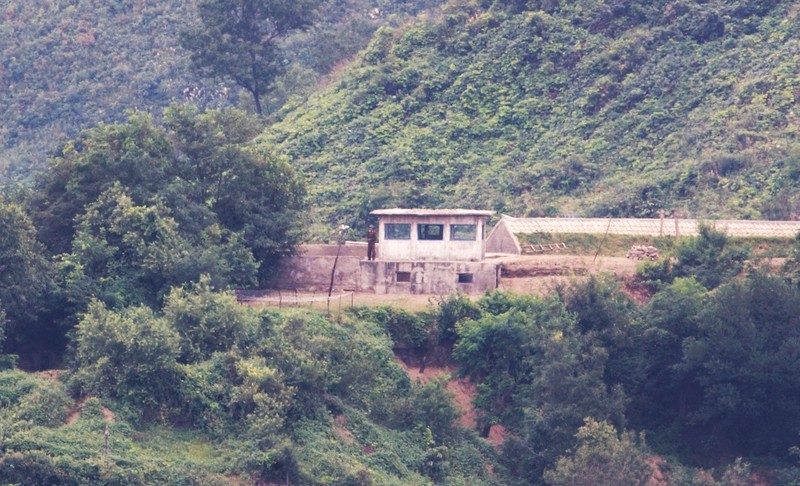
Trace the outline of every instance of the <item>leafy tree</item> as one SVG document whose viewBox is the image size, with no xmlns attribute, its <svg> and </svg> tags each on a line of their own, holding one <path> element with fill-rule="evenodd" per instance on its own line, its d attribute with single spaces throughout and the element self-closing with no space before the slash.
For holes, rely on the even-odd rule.
<svg viewBox="0 0 800 486">
<path fill-rule="evenodd" d="M 628 400 L 621 385 L 608 385 L 604 380 L 610 351 L 591 342 L 567 330 L 563 334 L 556 334 L 542 343 L 542 352 L 530 385 L 525 387 L 519 398 L 524 411 L 524 426 L 522 433 L 523 459 L 511 464 L 514 470 L 528 477 L 539 478 L 547 468 L 554 466 L 557 458 L 565 453 L 572 445 L 574 436 L 586 417 L 609 422 L 620 428 L 625 426 L 625 410 Z"/>
<path fill-rule="evenodd" d="M 178 233 L 176 222 L 169 216 L 166 208 L 161 205 L 149 207 L 135 205 L 118 182 L 86 208 L 86 212 L 78 219 L 78 229 L 73 244 L 73 255 L 92 285 L 89 295 L 95 295 L 113 307 L 140 303 L 157 304 L 160 293 L 183 280 L 181 274 L 190 249 L 188 244 Z"/>
<path fill-rule="evenodd" d="M 585 283 L 581 282 L 570 287 L 559 289 L 568 311 L 576 313 L 578 320 L 579 329 L 582 333 L 595 332 L 600 334 L 628 327 L 635 308 L 633 301 L 621 291 L 619 283 L 607 274 L 599 276 L 592 275 Z"/>
<path fill-rule="evenodd" d="M 127 189 L 134 202 L 142 204 L 153 197 L 170 177 L 170 163 L 171 149 L 163 131 L 154 125 L 151 117 L 141 112 L 131 113 L 124 124 L 102 125 L 83 132 L 76 141 L 68 142 L 51 162 L 46 172 L 42 173 L 37 181 L 37 190 L 33 192 L 30 204 L 33 220 L 41 240 L 54 255 L 70 251 L 75 231 L 75 219 L 102 194 L 118 183 Z"/>
<path fill-rule="evenodd" d="M 706 225 L 700 225 L 698 236 L 681 241 L 675 251 L 675 257 L 677 261 L 673 266 L 673 275 L 680 277 L 693 277 L 706 288 L 713 289 L 740 272 L 749 252 L 746 248 L 733 246 L 726 235 Z"/>
<path fill-rule="evenodd" d="M 643 444 L 638 443 L 632 433 L 623 433 L 620 437 L 613 425 L 606 422 L 599 422 L 591 418 L 587 418 L 584 425 L 578 429 L 576 436 L 578 445 L 574 452 L 569 455 L 560 457 L 554 469 L 546 471 L 544 475 L 545 482 L 551 486 L 615 486 L 619 485 L 644 486 L 653 474 L 653 469 L 647 461 L 648 457 Z"/>
<path fill-rule="evenodd" d="M 641 382 L 648 358 L 641 346 L 641 331 L 637 319 L 639 310 L 630 297 L 625 294 L 618 283 L 611 275 L 606 274 L 598 276 L 594 275 L 587 280 L 576 283 L 559 291 L 568 311 L 575 313 L 577 320 L 577 328 L 581 335 L 585 346 L 595 346 L 606 350 L 608 357 L 605 365 L 604 380 L 609 385 L 622 385 L 628 394 L 636 393 Z"/>
<path fill-rule="evenodd" d="M 484 413 L 482 433 L 487 433 L 490 425 L 504 420 L 506 424 L 519 420 L 519 408 L 523 405 L 516 402 L 515 398 L 521 386 L 529 384 L 536 374 L 532 368 L 536 362 L 536 356 L 541 353 L 541 344 L 547 334 L 560 325 L 568 318 L 564 315 L 557 316 L 557 312 L 549 313 L 546 304 L 540 303 L 539 314 L 530 314 L 514 309 L 496 316 L 489 314 L 477 320 L 468 320 L 457 324 L 458 339 L 453 351 L 453 357 L 458 361 L 463 372 L 482 384 L 474 403 Z"/>
<path fill-rule="evenodd" d="M 178 399 L 177 394 L 183 374 L 177 363 L 179 348 L 179 336 L 164 318 L 156 316 L 148 307 L 130 307 L 118 312 L 110 310 L 99 301 L 93 301 L 75 331 L 75 358 L 73 369 L 72 383 L 80 392 L 119 399 L 140 407 L 144 417 L 148 419 L 158 418 L 173 411 Z"/>
<path fill-rule="evenodd" d="M 35 230 L 30 220 L 19 205 L 5 203 L 0 197 L 0 343 L 5 344 L 6 349 L 15 349 L 22 341 L 32 345 L 29 338 L 36 335 L 39 328 L 39 315 L 44 306 L 42 301 L 50 287 L 50 268 L 43 255 L 43 248 L 36 238 Z M 44 342 L 50 341 L 46 335 L 36 336 Z M 9 337 L 11 342 L 5 343 L 5 336 Z"/>
<path fill-rule="evenodd" d="M 30 204 L 39 235 L 53 254 L 67 253 L 74 249 L 76 222 L 85 220 L 82 214 L 104 193 L 118 184 L 134 207 L 156 208 L 161 222 L 172 220 L 169 231 L 195 250 L 186 266 L 186 278 L 196 278 L 201 273 L 209 273 L 217 286 L 252 284 L 253 264 L 260 264 L 262 282 L 267 278 L 278 257 L 291 251 L 300 235 L 300 211 L 304 206 L 304 187 L 286 161 L 266 147 L 253 148 L 249 144 L 259 132 L 259 124 L 254 118 L 236 110 L 211 110 L 200 114 L 195 108 L 175 106 L 165 111 L 163 125 L 157 125 L 144 113 L 132 113 L 126 123 L 103 126 L 87 131 L 74 143 L 67 144 L 40 180 Z M 170 244 L 179 244 L 173 237 Z"/>
<path fill-rule="evenodd" d="M 211 280 L 207 275 L 203 275 L 200 280 L 189 288 L 173 288 L 165 300 L 163 311 L 165 318 L 181 336 L 181 348 L 180 361 L 189 363 L 209 359 L 213 353 L 227 351 L 239 343 L 246 344 L 247 338 L 260 323 L 258 316 L 249 309 L 238 304 L 232 294 L 213 292 L 211 285 Z"/>
<path fill-rule="evenodd" d="M 800 291 L 779 278 L 755 275 L 743 281 L 728 284 L 711 293 L 708 304 L 701 311 L 696 334 L 684 339 L 681 371 L 688 374 L 702 392 L 702 399 L 689 412 L 687 419 L 693 425 L 691 438 L 702 441 L 695 447 L 713 460 L 722 450 L 733 455 L 758 454 L 785 454 L 789 447 L 795 445 L 800 427 L 800 409 L 796 397 L 800 390 L 800 381 L 796 372 L 800 359 Z"/>
<path fill-rule="evenodd" d="M 435 311 L 436 319 L 438 323 L 438 340 L 440 344 L 449 345 L 454 344 L 457 339 L 456 325 L 463 320 L 472 319 L 477 319 L 481 317 L 481 309 L 468 296 L 458 293 L 439 300 Z"/>
<path fill-rule="evenodd" d="M 318 5 L 318 0 L 301 0 L 290 2 L 271 0 L 201 0 L 198 5 L 200 24 L 182 33 L 180 39 L 183 47 L 192 53 L 192 63 L 204 73 L 229 79 L 249 92 L 253 97 L 256 113 L 262 115 L 261 98 L 271 87 L 275 79 L 284 69 L 279 40 L 293 30 L 305 28 L 312 22 L 313 9 Z"/>
<path fill-rule="evenodd" d="M 702 398 L 702 392 L 682 368 L 684 340 L 697 336 L 700 324 L 700 315 L 708 301 L 707 290 L 694 279 L 679 278 L 654 295 L 641 312 L 642 327 L 641 347 L 646 359 L 640 388 L 630 395 L 632 400 L 628 416 L 634 425 L 651 429 L 674 426 L 681 430 L 686 423 L 686 417 L 681 415 L 681 411 L 692 409 Z"/>
<path fill-rule="evenodd" d="M 238 162 L 227 169 L 229 176 L 223 183 L 224 193 L 213 206 L 222 227 L 242 235 L 243 241 L 251 250 L 256 261 L 260 263 L 258 275 L 259 282 L 266 283 L 273 277 L 278 259 L 293 252 L 296 244 L 304 237 L 304 226 L 307 219 L 302 211 L 305 206 L 305 187 L 286 159 L 270 149 L 263 147 L 247 150 Z"/>
</svg>

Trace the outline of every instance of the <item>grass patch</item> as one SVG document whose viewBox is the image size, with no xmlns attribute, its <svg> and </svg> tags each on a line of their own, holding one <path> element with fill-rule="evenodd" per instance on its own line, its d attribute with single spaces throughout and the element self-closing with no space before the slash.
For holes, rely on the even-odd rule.
<svg viewBox="0 0 800 486">
<path fill-rule="evenodd" d="M 593 255 L 597 252 L 599 256 L 624 257 L 629 249 L 635 245 L 655 246 L 661 253 L 670 252 L 675 244 L 674 238 L 666 237 L 619 235 L 611 234 L 607 235 L 560 233 L 556 234 L 544 233 L 533 233 L 531 234 L 521 234 L 517 235 L 524 253 L 531 253 L 525 249 L 530 245 L 564 243 L 568 248 L 561 251 L 571 254 Z"/>
<path fill-rule="evenodd" d="M 606 235 L 559 233 L 555 234 L 545 233 L 517 234 L 524 253 L 531 253 L 525 250 L 531 245 L 562 243 L 566 244 L 567 249 L 561 251 L 571 254 L 593 255 L 599 250 L 598 256 L 624 257 L 629 249 L 635 245 L 655 246 L 661 256 L 670 256 L 678 240 L 672 237 L 619 235 L 610 234 Z M 751 258 L 785 258 L 791 255 L 794 242 L 794 238 L 769 238 L 759 237 L 743 238 L 737 237 L 729 239 L 730 244 L 740 246 L 748 246 L 751 250 Z"/>
</svg>

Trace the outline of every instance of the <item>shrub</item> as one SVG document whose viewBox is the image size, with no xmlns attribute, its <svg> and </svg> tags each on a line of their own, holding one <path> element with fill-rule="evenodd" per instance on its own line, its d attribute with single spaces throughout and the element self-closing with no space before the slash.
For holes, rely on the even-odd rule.
<svg viewBox="0 0 800 486">
<path fill-rule="evenodd" d="M 681 241 L 675 251 L 676 262 L 673 266 L 673 277 L 694 277 L 708 289 L 712 289 L 738 274 L 742 270 L 744 262 L 750 253 L 748 248 L 731 246 L 729 239 L 724 233 L 717 231 L 706 225 L 699 225 L 699 236 Z"/>
<path fill-rule="evenodd" d="M 67 419 L 68 408 L 74 403 L 67 393 L 65 387 L 62 383 L 55 381 L 49 381 L 38 385 L 32 392 L 24 396 L 20 401 L 18 412 L 19 419 L 28 420 L 37 425 L 52 427 L 62 424 Z"/>
<path fill-rule="evenodd" d="M 656 261 L 650 261 L 646 260 L 637 265 L 636 274 L 636 280 L 652 292 L 656 292 L 661 289 L 664 285 L 671 283 L 673 279 L 670 262 L 668 258 L 663 258 Z"/>
<path fill-rule="evenodd" d="M 457 338 L 456 325 L 459 322 L 466 319 L 476 319 L 480 318 L 482 313 L 480 307 L 476 304 L 466 295 L 459 293 L 442 299 L 438 302 L 438 306 L 435 312 L 436 318 L 438 325 L 438 340 L 439 344 L 448 345 L 454 344 Z"/>
<path fill-rule="evenodd" d="M 144 307 L 129 308 L 119 312 L 111 311 L 98 301 L 94 301 L 76 329 L 75 339 L 77 348 L 74 373 L 71 378 L 72 384 L 84 393 L 117 398 L 139 406 L 144 417 L 155 418 L 158 413 L 166 412 L 175 403 L 182 375 L 176 360 L 179 344 L 178 335 L 163 318 L 156 317 L 151 309 Z"/>
<path fill-rule="evenodd" d="M 560 457 L 554 469 L 545 472 L 544 477 L 546 483 L 551 486 L 568 486 L 581 485 L 608 486 L 626 485 L 633 486 L 644 486 L 652 474 L 652 467 L 648 464 L 646 451 L 638 444 L 632 434 L 624 434 L 620 437 L 613 426 L 605 422 L 599 422 L 588 417 L 576 435 L 579 445 L 573 454 Z"/>
</svg>

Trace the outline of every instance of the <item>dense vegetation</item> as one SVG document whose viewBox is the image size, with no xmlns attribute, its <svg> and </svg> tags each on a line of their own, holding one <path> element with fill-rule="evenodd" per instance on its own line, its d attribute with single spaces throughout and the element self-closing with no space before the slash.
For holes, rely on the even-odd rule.
<svg viewBox="0 0 800 486">
<path fill-rule="evenodd" d="M 797 56 L 798 26 L 795 1 L 752 2 L 733 0 L 701 2 L 666 1 L 586 2 L 457 0 L 449 3 L 440 13 L 403 28 L 380 30 L 356 63 L 335 82 L 306 102 L 286 106 L 263 140 L 278 144 L 309 177 L 312 207 L 318 208 L 320 221 L 364 225 L 368 211 L 381 207 L 481 207 L 518 215 L 656 216 L 658 209 L 678 209 L 684 216 L 786 219 L 798 213 L 798 157 L 796 112 L 800 60 Z"/>
<path fill-rule="evenodd" d="M 749 249 L 706 227 L 698 237 L 669 242 L 662 260 L 643 264 L 634 283 L 638 305 L 611 275 L 580 279 L 543 298 L 495 291 L 476 300 L 454 294 L 418 314 L 387 307 L 354 308 L 335 318 L 312 312 L 259 310 L 237 304 L 231 288 L 265 285 L 277 261 L 305 237 L 325 237 L 334 223 L 367 224 L 369 210 L 387 206 L 475 206 L 520 214 L 652 215 L 662 207 L 702 216 L 789 218 L 800 211 L 796 107 L 799 90 L 798 7 L 788 0 L 631 1 L 450 0 L 439 10 L 437 0 L 320 0 L 317 18 L 307 13 L 270 41 L 258 89 L 200 61 L 191 37 L 231 27 L 222 16 L 209 23 L 194 1 L 118 2 L 35 0 L 3 3 L 0 12 L 0 171 L 0 281 L 0 480 L 12 484 L 449 484 L 644 485 L 657 469 L 666 485 L 800 484 L 800 235 L 781 270 L 755 268 Z M 423 368 L 434 355 L 476 384 L 476 431 L 462 427 L 445 378 L 412 383 L 392 349 Z M 221 79 L 199 78 L 180 40 L 195 53 L 195 67 Z M 494 447 L 484 437 L 505 429 L 503 445 Z M 238 97 L 237 83 L 257 98 Z M 247 34 L 264 34 L 261 23 Z M 202 0 L 203 9 L 223 4 Z"/>
<path fill-rule="evenodd" d="M 800 474 L 791 453 L 798 446 L 798 344 L 800 340 L 800 289 L 782 279 L 756 273 L 742 280 L 727 280 L 716 290 L 708 290 L 692 278 L 675 277 L 670 271 L 647 306 L 635 306 L 612 278 L 598 277 L 563 288 L 546 299 L 498 292 L 474 301 L 454 295 L 424 313 L 414 314 L 390 308 L 355 308 L 337 321 L 308 312 L 256 310 L 238 305 L 232 295 L 213 291 L 207 278 L 189 287 L 172 289 L 158 310 L 139 305 L 113 310 L 94 300 L 75 327 L 73 364 L 60 381 L 9 371 L 0 373 L 2 477 L 23 483 L 32 478 L 38 484 L 235 484 L 243 479 L 301 484 L 643 484 L 659 463 L 667 485 L 746 485 L 753 473 L 779 484 L 797 484 Z M 475 402 L 484 434 L 497 423 L 511 431 L 503 446 L 495 450 L 473 432 L 453 425 L 457 412 L 442 381 L 412 383 L 393 358 L 392 345 L 406 347 L 419 357 L 439 346 L 451 348 L 462 373 L 481 383 Z M 107 453 L 103 445 L 103 428 L 111 435 Z M 81 407 L 67 419 L 77 396 Z"/>
<path fill-rule="evenodd" d="M 351 319 L 333 322 L 318 314 L 257 312 L 238 305 L 232 295 L 213 293 L 206 281 L 190 288 L 173 290 L 160 311 L 138 306 L 115 312 L 94 301 L 75 330 L 75 359 L 64 385 L 15 371 L 0 372 L 0 424 L 0 476 L 7 482 L 23 484 L 261 484 L 265 482 L 299 484 L 423 484 L 446 478 L 457 484 L 498 484 L 485 471 L 495 460 L 495 452 L 473 434 L 451 426 L 456 413 L 441 383 L 414 384 L 394 361 L 388 336 L 375 322 Z M 64 424 L 73 401 L 70 395 L 82 397 L 80 411 Z M 109 429 L 109 448 L 104 450 L 103 428 Z"/>
<path fill-rule="evenodd" d="M 250 106 L 247 95 L 240 97 L 238 85 L 218 79 L 205 78 L 191 67 L 189 52 L 181 47 L 179 36 L 199 24 L 200 17 L 194 0 L 120 0 L 112 3 L 95 0 L 34 0 L 23 2 L 4 0 L 0 2 L 0 180 L 26 181 L 32 171 L 42 169 L 45 159 L 82 130 L 103 123 L 118 123 L 125 119 L 127 110 L 137 109 L 156 115 L 173 102 L 188 102 L 203 108 L 219 108 L 241 104 Z M 296 33 L 283 40 L 281 52 L 285 73 L 278 77 L 272 90 L 263 100 L 264 112 L 274 112 L 290 96 L 312 89 L 320 78 L 366 45 L 375 29 L 384 25 L 395 25 L 422 9 L 439 4 L 441 0 L 321 0 L 316 23 L 306 31 Z"/>
<path fill-rule="evenodd" d="M 157 308 L 171 288 L 207 275 L 216 289 L 257 286 L 269 276 L 277 259 L 294 250 L 304 207 L 304 188 L 285 159 L 250 142 L 260 131 L 260 120 L 232 109 L 199 113 L 192 107 L 175 107 L 165 110 L 161 125 L 142 112 L 131 114 L 127 122 L 90 129 L 64 147 L 36 182 L 35 190 L 16 203 L 0 201 L 3 270 L 0 304 L 8 320 L 6 347 L 13 350 L 64 345 L 65 334 L 94 297 L 114 309 L 143 304 Z"/>
</svg>

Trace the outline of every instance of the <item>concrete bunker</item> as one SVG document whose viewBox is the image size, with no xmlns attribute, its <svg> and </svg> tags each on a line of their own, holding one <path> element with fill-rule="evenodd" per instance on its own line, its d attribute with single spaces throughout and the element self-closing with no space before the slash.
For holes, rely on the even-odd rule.
<svg viewBox="0 0 800 486">
<path fill-rule="evenodd" d="M 331 281 L 333 265 L 337 262 L 332 284 L 336 289 L 378 293 L 446 295 L 458 291 L 471 294 L 494 290 L 498 285 L 499 263 L 486 261 L 486 223 L 493 211 L 461 209 L 395 209 L 378 209 L 370 213 L 378 219 L 377 230 L 376 259 L 367 260 L 367 245 L 363 242 L 347 242 L 339 248 L 335 245 L 306 245 L 300 248 L 298 254 L 283 260 L 272 284 L 272 288 L 327 291 Z"/>
<path fill-rule="evenodd" d="M 492 215 L 493 211 L 460 209 L 409 209 L 396 208 L 376 210 L 370 213 L 378 218 L 378 232 L 377 259 L 372 261 L 364 260 L 360 262 L 360 290 L 378 293 L 447 294 L 458 291 L 466 293 L 478 293 L 497 288 L 498 264 L 485 261 L 486 248 L 485 241 L 487 219 Z"/>
</svg>

